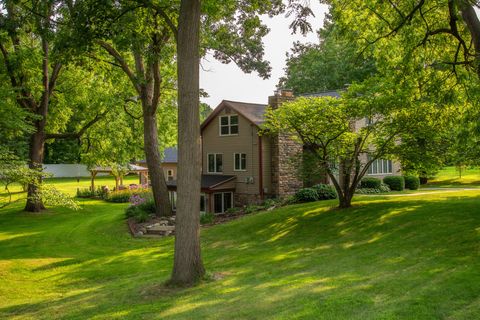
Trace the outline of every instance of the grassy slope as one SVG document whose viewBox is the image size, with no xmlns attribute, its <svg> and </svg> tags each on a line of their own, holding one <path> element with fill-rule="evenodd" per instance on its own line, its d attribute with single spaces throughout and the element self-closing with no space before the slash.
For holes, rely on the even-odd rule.
<svg viewBox="0 0 480 320">
<path fill-rule="evenodd" d="M 455 167 L 446 167 L 438 172 L 434 180 L 429 181 L 428 185 L 432 186 L 453 187 L 463 186 L 474 187 L 480 185 L 480 168 L 469 168 L 462 172 L 462 176 L 460 179 L 459 173 Z"/>
<path fill-rule="evenodd" d="M 31 215 L 19 212 L 20 205 L 0 211 L 0 318 L 52 318 L 79 319 L 88 318 L 203 319 L 301 319 L 390 319 L 394 318 L 415 319 L 449 318 L 468 319 L 480 318 L 480 190 L 439 193 L 418 197 L 385 198 L 359 197 L 354 208 L 342 211 L 332 209 L 333 201 L 292 206 L 244 218 L 231 223 L 202 230 L 202 246 L 207 270 L 223 275 L 222 279 L 203 283 L 195 288 L 184 290 L 165 290 L 159 285 L 167 279 L 171 270 L 173 239 L 131 239 L 127 232 L 122 213 L 125 204 L 109 204 L 99 201 L 83 201 L 84 210 L 75 212 L 59 208 L 43 215 Z"/>
</svg>

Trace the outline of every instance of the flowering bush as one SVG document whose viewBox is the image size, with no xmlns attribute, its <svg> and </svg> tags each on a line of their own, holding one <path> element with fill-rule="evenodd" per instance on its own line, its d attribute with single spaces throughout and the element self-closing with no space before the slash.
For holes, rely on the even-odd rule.
<svg viewBox="0 0 480 320">
<path fill-rule="evenodd" d="M 156 209 L 154 199 L 148 194 L 145 193 L 141 194 L 134 194 L 130 196 L 129 201 L 131 204 L 125 211 L 127 218 L 133 217 L 137 222 L 143 222 L 147 221 L 149 216 L 155 214 Z"/>
<path fill-rule="evenodd" d="M 127 189 L 125 190 L 120 190 L 111 192 L 106 195 L 105 200 L 109 202 L 123 203 L 127 202 L 131 202 L 130 199 L 133 195 L 138 195 L 142 197 L 142 198 L 146 198 L 149 197 L 150 193 L 147 189 L 139 188 L 138 189 L 132 190 Z"/>
<path fill-rule="evenodd" d="M 132 194 L 134 195 L 130 196 L 129 201 L 133 206 L 137 206 L 146 202 L 146 198 L 142 198 L 142 196 L 138 194 Z"/>
</svg>

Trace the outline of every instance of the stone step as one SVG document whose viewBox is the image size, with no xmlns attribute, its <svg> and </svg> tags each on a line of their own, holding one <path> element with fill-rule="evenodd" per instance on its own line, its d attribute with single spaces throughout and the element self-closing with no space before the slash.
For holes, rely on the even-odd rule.
<svg viewBox="0 0 480 320">
<path fill-rule="evenodd" d="M 147 227 L 147 232 L 152 232 L 150 231 L 157 232 L 171 232 L 175 230 L 175 226 L 161 225 L 155 225 L 157 226 Z"/>
</svg>

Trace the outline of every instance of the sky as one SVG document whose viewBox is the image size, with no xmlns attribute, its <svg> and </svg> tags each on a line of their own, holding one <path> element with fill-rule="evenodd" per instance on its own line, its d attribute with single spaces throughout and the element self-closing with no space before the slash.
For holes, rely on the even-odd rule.
<svg viewBox="0 0 480 320">
<path fill-rule="evenodd" d="M 297 34 L 292 36 L 289 26 L 293 18 L 291 17 L 287 18 L 283 15 L 271 18 L 267 16 L 262 17 L 262 21 L 269 27 L 270 31 L 268 35 L 264 38 L 265 50 L 265 59 L 269 61 L 272 68 L 271 77 L 265 81 L 255 73 L 246 74 L 242 71 L 233 63 L 225 65 L 217 61 L 211 56 L 202 59 L 200 77 L 200 87 L 209 94 L 209 98 L 202 98 L 202 102 L 209 104 L 213 108 L 219 105 L 222 100 L 230 100 L 255 103 L 267 104 L 268 96 L 272 95 L 280 77 L 284 76 L 284 70 L 286 62 L 286 53 L 290 51 L 295 41 L 300 41 L 303 43 L 312 42 L 316 43 L 318 40 L 316 31 L 323 25 L 324 16 L 328 9 L 326 5 L 319 4 L 318 1 L 311 1 L 310 4 L 315 16 L 309 19 L 314 31 L 305 36 Z"/>
</svg>

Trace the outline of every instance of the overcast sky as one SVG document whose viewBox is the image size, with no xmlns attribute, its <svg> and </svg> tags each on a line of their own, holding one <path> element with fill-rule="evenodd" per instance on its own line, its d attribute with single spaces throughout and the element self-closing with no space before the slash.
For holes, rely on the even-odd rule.
<svg viewBox="0 0 480 320">
<path fill-rule="evenodd" d="M 262 18 L 264 22 L 270 29 L 269 34 L 264 38 L 265 48 L 265 58 L 270 62 L 272 69 L 271 77 L 266 80 L 261 79 L 256 73 L 245 74 L 233 63 L 226 65 L 215 60 L 211 55 L 202 60 L 202 68 L 200 78 L 200 86 L 211 96 L 208 98 L 203 98 L 202 101 L 208 103 L 213 109 L 223 100 L 230 100 L 266 104 L 269 96 L 273 94 L 279 79 L 284 75 L 284 71 L 286 56 L 286 52 L 290 51 L 295 41 L 308 42 L 318 42 L 316 32 L 323 24 L 323 20 L 327 9 L 327 5 L 321 5 L 316 1 L 311 1 L 310 3 L 316 17 L 310 19 L 314 31 L 305 37 L 298 35 L 292 35 L 289 28 L 292 18 L 287 18 L 283 15 L 272 18 L 267 16 Z"/>
</svg>

